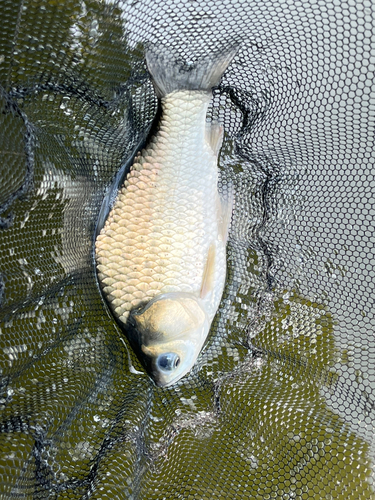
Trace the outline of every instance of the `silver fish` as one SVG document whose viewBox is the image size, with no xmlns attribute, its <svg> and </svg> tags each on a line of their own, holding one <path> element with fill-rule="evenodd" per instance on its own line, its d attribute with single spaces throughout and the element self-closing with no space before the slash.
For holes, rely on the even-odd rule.
<svg viewBox="0 0 375 500">
<path fill-rule="evenodd" d="M 218 175 L 217 160 L 223 137 L 223 129 L 218 122 L 206 123 L 206 113 L 212 94 L 212 87 L 218 84 L 223 73 L 235 54 L 236 48 L 200 60 L 193 66 L 182 65 L 162 51 L 148 51 L 145 56 L 156 92 L 161 102 L 162 114 L 157 131 L 145 149 L 138 153 L 96 242 L 96 255 L 98 275 L 103 291 L 115 316 L 125 327 L 126 334 L 137 355 L 151 377 L 158 386 L 170 386 L 183 377 L 193 366 L 204 344 L 221 299 L 226 275 L 226 243 L 232 210 L 232 197 L 220 198 L 218 191 Z"/>
</svg>

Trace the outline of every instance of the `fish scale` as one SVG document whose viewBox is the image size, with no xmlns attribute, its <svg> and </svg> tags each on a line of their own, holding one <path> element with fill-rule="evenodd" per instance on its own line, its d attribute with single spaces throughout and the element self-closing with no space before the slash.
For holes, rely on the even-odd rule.
<svg viewBox="0 0 375 500">
<path fill-rule="evenodd" d="M 177 92 L 163 99 L 163 116 L 159 131 L 146 149 L 137 157 L 123 186 L 119 193 L 112 210 L 96 242 L 96 251 L 100 281 L 105 285 L 103 290 L 119 320 L 126 323 L 130 310 L 155 297 L 157 293 L 180 292 L 199 292 L 209 242 L 217 232 L 216 212 L 217 174 L 216 162 L 207 168 L 208 172 L 202 172 L 202 165 L 208 165 L 203 157 L 208 146 L 204 142 L 206 122 L 205 115 L 210 96 L 205 92 Z M 117 256 L 117 250 L 122 250 L 121 256 Z"/>
</svg>

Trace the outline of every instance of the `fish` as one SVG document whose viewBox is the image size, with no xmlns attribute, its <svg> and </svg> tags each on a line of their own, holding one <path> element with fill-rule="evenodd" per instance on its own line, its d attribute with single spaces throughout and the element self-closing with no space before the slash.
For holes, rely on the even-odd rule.
<svg viewBox="0 0 375 500">
<path fill-rule="evenodd" d="M 233 206 L 233 194 L 230 189 L 227 195 L 220 195 L 218 189 L 218 156 L 223 142 L 223 128 L 218 121 L 206 122 L 206 115 L 212 95 L 212 88 L 220 83 L 223 74 L 237 52 L 237 46 L 199 58 L 194 64 L 182 60 L 164 49 L 149 48 L 146 53 L 146 64 L 161 107 L 161 115 L 156 129 L 145 148 L 138 152 L 95 243 L 95 253 L 98 279 L 104 296 L 145 370 L 158 387 L 167 387 L 173 385 L 188 373 L 194 365 L 204 345 L 222 297 L 226 276 L 226 247 Z"/>
</svg>

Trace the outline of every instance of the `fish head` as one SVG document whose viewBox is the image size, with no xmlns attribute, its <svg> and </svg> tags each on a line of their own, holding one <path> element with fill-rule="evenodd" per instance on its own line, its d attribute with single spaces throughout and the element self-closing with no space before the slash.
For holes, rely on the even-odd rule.
<svg viewBox="0 0 375 500">
<path fill-rule="evenodd" d="M 131 314 L 132 340 L 137 344 L 136 348 L 139 358 L 156 385 L 163 387 L 172 385 L 184 376 L 193 366 L 201 350 L 209 331 L 210 325 L 200 300 L 192 295 L 184 293 L 170 293 L 161 295 L 152 300 L 143 308 Z"/>
</svg>

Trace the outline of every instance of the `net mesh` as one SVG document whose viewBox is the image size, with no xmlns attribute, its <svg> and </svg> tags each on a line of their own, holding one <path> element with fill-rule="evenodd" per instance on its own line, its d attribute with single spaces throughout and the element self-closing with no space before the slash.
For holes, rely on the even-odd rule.
<svg viewBox="0 0 375 500">
<path fill-rule="evenodd" d="M 0 0 L 0 150 L 3 158 L 0 173 L 0 368 L 0 498 L 55 499 L 322 499 L 373 499 L 375 354 L 374 327 L 374 103 L 374 5 L 368 1 L 299 2 L 291 1 L 160 1 L 30 0 Z M 213 96 L 207 119 L 220 119 L 226 131 L 220 158 L 220 190 L 234 187 L 235 205 L 228 245 L 228 276 L 223 298 L 204 349 L 190 374 L 169 389 L 156 388 L 145 374 L 101 296 L 95 274 L 93 243 L 102 203 L 117 173 L 127 165 L 147 136 L 157 111 L 157 101 L 144 64 L 145 44 L 164 44 L 189 61 L 236 40 L 241 47 Z"/>
</svg>

